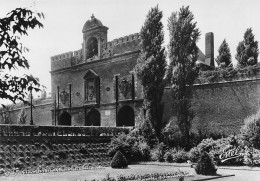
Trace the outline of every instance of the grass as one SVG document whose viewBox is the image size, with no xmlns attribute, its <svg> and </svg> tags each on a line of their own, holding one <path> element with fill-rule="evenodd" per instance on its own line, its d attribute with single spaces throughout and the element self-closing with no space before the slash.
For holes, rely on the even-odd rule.
<svg viewBox="0 0 260 181">
<path fill-rule="evenodd" d="M 115 178 L 119 175 L 125 175 L 127 176 L 132 174 L 136 174 L 141 175 L 155 173 L 162 173 L 171 172 L 186 171 L 194 175 L 195 176 L 189 177 L 185 177 L 184 181 L 188 181 L 202 179 L 207 179 L 212 178 L 212 176 L 208 176 L 196 175 L 194 169 L 183 165 L 184 164 L 176 165 L 172 165 L 167 163 L 163 164 L 149 163 L 145 163 L 147 164 L 143 164 L 129 165 L 127 169 L 113 169 L 109 167 L 104 168 L 106 169 L 88 170 L 77 171 L 61 172 L 55 172 L 47 173 L 33 174 L 19 175 L 6 177 L 0 176 L 0 180 L 13 181 L 49 181 L 82 181 L 96 179 L 101 180 L 101 179 L 106 177 L 107 173 L 108 174 L 112 177 L 116 177 Z M 178 180 L 176 179 L 166 179 L 169 180 Z"/>
</svg>

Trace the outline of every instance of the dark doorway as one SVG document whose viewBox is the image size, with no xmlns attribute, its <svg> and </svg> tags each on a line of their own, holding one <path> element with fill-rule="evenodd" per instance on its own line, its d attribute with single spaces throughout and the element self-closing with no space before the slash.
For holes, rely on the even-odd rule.
<svg viewBox="0 0 260 181">
<path fill-rule="evenodd" d="M 85 125 L 88 126 L 100 126 L 101 124 L 100 118 L 100 114 L 98 110 L 94 109 L 90 111 L 87 115 Z"/>
<path fill-rule="evenodd" d="M 58 125 L 66 125 L 71 126 L 71 117 L 69 113 L 68 112 L 64 112 L 59 116 Z"/>
<path fill-rule="evenodd" d="M 135 126 L 134 110 L 129 106 L 124 106 L 119 110 L 118 115 L 117 126 Z"/>
</svg>

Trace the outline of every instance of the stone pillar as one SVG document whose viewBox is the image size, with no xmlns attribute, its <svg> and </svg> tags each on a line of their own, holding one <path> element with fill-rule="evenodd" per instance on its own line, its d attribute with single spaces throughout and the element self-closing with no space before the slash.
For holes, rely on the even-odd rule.
<svg viewBox="0 0 260 181">
<path fill-rule="evenodd" d="M 214 62 L 214 34 L 211 32 L 207 33 L 206 32 L 205 39 L 205 54 L 206 58 L 205 63 L 210 66 L 215 67 Z"/>
</svg>

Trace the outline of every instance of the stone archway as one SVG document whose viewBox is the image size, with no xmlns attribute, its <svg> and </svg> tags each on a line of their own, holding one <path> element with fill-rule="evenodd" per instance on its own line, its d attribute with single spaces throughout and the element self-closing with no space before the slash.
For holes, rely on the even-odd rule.
<svg viewBox="0 0 260 181">
<path fill-rule="evenodd" d="M 64 113 L 60 114 L 58 121 L 58 125 L 64 125 L 71 126 L 71 115 L 67 112 L 62 112 Z"/>
<path fill-rule="evenodd" d="M 117 121 L 117 126 L 135 126 L 135 119 L 134 112 L 133 108 L 127 105 L 119 109 Z"/>
<path fill-rule="evenodd" d="M 88 113 L 86 117 L 85 125 L 88 126 L 100 126 L 101 124 L 101 116 L 98 110 L 94 109 L 93 109 L 89 112 Z"/>
</svg>

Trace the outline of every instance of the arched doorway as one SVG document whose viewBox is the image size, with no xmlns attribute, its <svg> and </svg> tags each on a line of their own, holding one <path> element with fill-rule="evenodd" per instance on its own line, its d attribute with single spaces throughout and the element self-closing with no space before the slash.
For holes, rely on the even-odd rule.
<svg viewBox="0 0 260 181">
<path fill-rule="evenodd" d="M 120 109 L 118 113 L 117 126 L 135 126 L 135 122 L 134 111 L 132 107 L 126 105 L 121 108 Z"/>
<path fill-rule="evenodd" d="M 85 125 L 88 126 L 99 126 L 101 125 L 100 116 L 101 118 L 99 111 L 95 109 L 91 110 L 87 115 Z"/>
<path fill-rule="evenodd" d="M 67 112 L 63 112 L 59 117 L 58 121 L 58 125 L 66 125 L 70 126 L 71 124 L 71 117 L 69 113 Z"/>
</svg>

